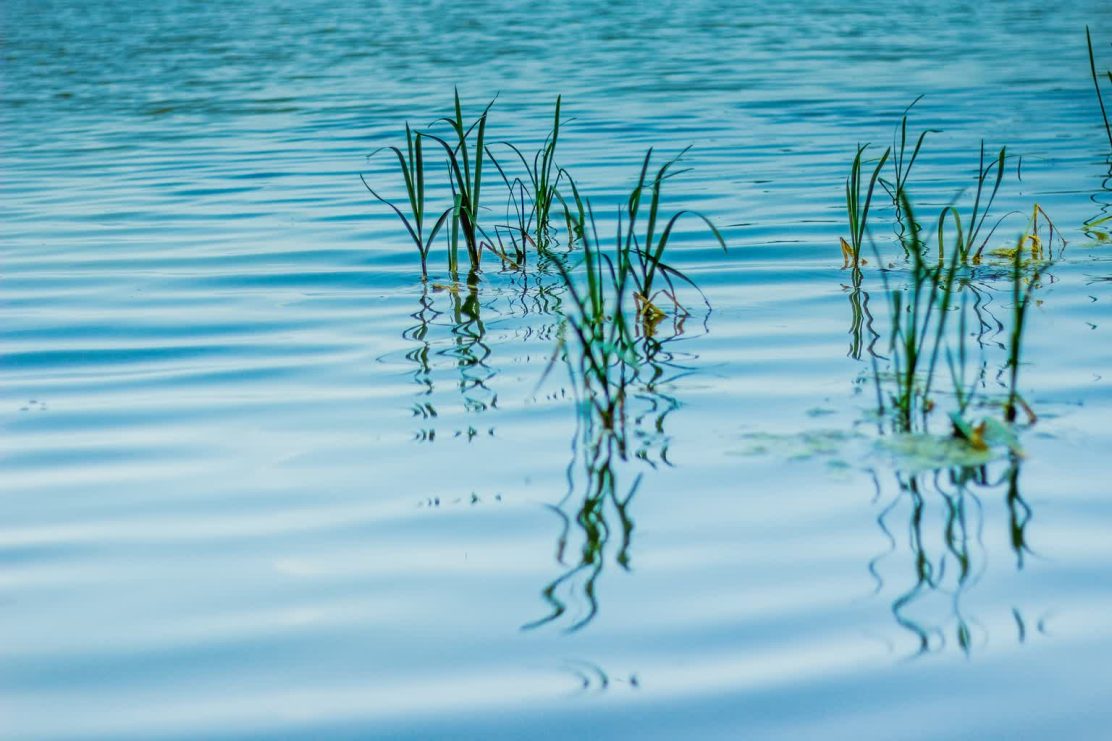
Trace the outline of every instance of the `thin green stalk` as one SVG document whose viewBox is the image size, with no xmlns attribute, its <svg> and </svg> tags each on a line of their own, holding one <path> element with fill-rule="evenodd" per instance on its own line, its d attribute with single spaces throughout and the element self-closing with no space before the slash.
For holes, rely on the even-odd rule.
<svg viewBox="0 0 1112 741">
<path fill-rule="evenodd" d="M 861 193 L 863 178 L 862 180 L 863 155 L 869 144 L 859 145 L 852 165 L 850 174 L 846 181 L 846 202 L 849 225 L 851 253 L 854 267 L 859 269 L 861 248 L 864 242 L 869 212 L 874 191 L 882 170 L 891 153 L 891 148 L 886 149 L 875 168 L 869 180 L 865 196 L 863 202 Z"/>
<path fill-rule="evenodd" d="M 891 184 L 882 179 L 881 183 L 892 199 L 896 212 L 897 225 L 901 228 L 897 235 L 902 235 L 905 225 L 904 215 L 902 211 L 900 194 L 905 191 L 913 167 L 919 155 L 928 133 L 938 133 L 937 130 L 928 129 L 921 132 L 909 156 L 907 156 L 908 137 L 907 133 L 910 110 L 924 97 L 920 95 L 905 109 L 896 132 L 893 136 L 892 159 L 894 180 Z"/>
<path fill-rule="evenodd" d="M 1006 156 L 1006 147 L 1001 148 L 996 159 L 986 164 L 984 144 L 983 139 L 981 143 L 976 194 L 970 218 L 968 239 L 964 242 L 962 260 L 967 261 L 970 257 L 970 253 L 977 241 L 987 216 L 1002 183 Z M 982 212 L 980 209 L 985 185 L 994 165 L 996 170 L 994 185 Z M 974 262 L 978 262 L 988 241 L 995 231 L 995 226 L 980 243 L 972 257 Z"/>
<path fill-rule="evenodd" d="M 1095 57 L 1089 27 L 1086 25 L 1086 36 L 1091 74 L 1103 122 L 1109 142 L 1110 148 L 1112 148 L 1112 125 L 1110 125 L 1109 118 L 1104 104 L 1100 86 L 1099 76 L 1096 69 Z M 1112 83 L 1112 71 L 1107 72 L 1110 83 Z"/>
</svg>

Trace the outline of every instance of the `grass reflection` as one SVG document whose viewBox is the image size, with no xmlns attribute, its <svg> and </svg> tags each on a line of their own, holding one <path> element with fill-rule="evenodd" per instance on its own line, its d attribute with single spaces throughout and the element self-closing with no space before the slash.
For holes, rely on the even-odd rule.
<svg viewBox="0 0 1112 741">
<path fill-rule="evenodd" d="M 678 159 L 669 160 L 649 179 L 651 152 L 643 160 L 639 181 L 617 218 L 617 235 L 609 253 L 602 249 L 591 205 L 574 190 L 574 203 L 564 202 L 566 220 L 575 226 L 568 231 L 582 235 L 582 264 L 576 273 L 560 260 L 553 263 L 563 277 L 570 309 L 554 363 L 561 358 L 567 368 L 578 411 L 565 496 L 552 509 L 562 521 L 555 557 L 564 571 L 541 591 L 549 613 L 523 627 L 527 629 L 567 619 L 567 631 L 575 631 L 589 624 L 599 613 L 598 582 L 609 560 L 629 571 L 634 521 L 629 508 L 641 484 L 643 472 L 629 473 L 632 464 L 669 465 L 666 420 L 680 405 L 670 390 L 677 379 L 689 372 L 671 346 L 682 338 L 688 312 L 677 294 L 677 285 L 686 284 L 702 295 L 686 276 L 662 260 L 674 224 L 685 212 L 676 212 L 657 233 L 663 187 Z M 716 228 L 703 218 L 710 236 L 721 245 L 722 239 Z M 568 613 L 574 600 L 582 601 L 583 609 L 573 619 Z M 667 288 L 652 289 L 654 276 L 661 278 Z M 573 539 L 578 545 L 578 557 L 567 555 Z M 658 295 L 669 298 L 664 310 L 656 305 Z M 639 215 L 645 218 L 644 232 L 640 231 Z M 647 202 L 647 218 L 641 211 Z"/>
<path fill-rule="evenodd" d="M 914 655 L 940 652 L 952 645 L 968 656 L 977 642 L 987 640 L 988 629 L 967 612 L 962 601 L 983 576 L 989 562 L 984 541 L 985 507 L 982 500 L 988 494 L 1002 494 L 1007 514 L 1007 538 L 1018 571 L 1023 569 L 1029 553 L 1028 530 L 1034 513 L 1020 492 L 1021 457 L 1010 455 L 1001 470 L 992 471 L 993 466 L 954 467 L 916 473 L 895 472 L 895 494 L 883 507 L 876 521 L 889 543 L 888 549 L 870 562 L 869 569 L 877 581 L 878 594 L 889 587 L 897 591 L 890 608 L 896 623 L 914 638 Z M 880 573 L 892 558 L 901 554 L 899 569 L 905 576 L 889 579 L 887 585 Z M 1026 640 L 1026 622 L 1018 608 L 1012 608 L 1021 641 Z M 904 522 L 903 536 L 896 535 Z"/>
<path fill-rule="evenodd" d="M 561 520 L 561 530 L 557 540 L 556 561 L 566 570 L 542 590 L 542 597 L 549 607 L 549 614 L 524 626 L 526 630 L 557 621 L 566 616 L 573 600 L 582 599 L 586 609 L 565 628 L 570 632 L 582 628 L 595 618 L 599 610 L 597 583 L 607 562 L 609 553 L 614 551 L 613 561 L 623 570 L 630 570 L 630 553 L 634 524 L 628 508 L 641 482 L 641 474 L 637 475 L 627 489 L 620 488 L 618 481 L 622 464 L 626 459 L 623 438 L 588 415 L 582 415 L 573 440 L 572 459 L 568 469 L 568 491 L 559 503 L 549 507 Z M 577 535 L 579 543 L 578 557 L 568 557 L 569 544 Z"/>
<path fill-rule="evenodd" d="M 643 335 L 637 338 L 638 368 L 628 371 L 636 380 L 636 390 L 630 392 L 613 417 L 602 418 L 594 406 L 581 401 L 566 475 L 567 489 L 560 501 L 549 507 L 561 521 L 554 558 L 564 571 L 540 592 L 549 610 L 546 615 L 523 626 L 526 630 L 563 621 L 569 633 L 589 624 L 599 613 L 598 585 L 609 562 L 625 572 L 631 570 L 634 523 L 631 506 L 645 472 L 637 466 L 672 466 L 668 458 L 669 437 L 666 431 L 667 418 L 681 406 L 671 390 L 676 381 L 691 370 L 680 363 L 681 354 L 670 346 L 682 336 L 682 329 L 666 338 Z M 582 399 L 584 381 L 572 372 L 572 385 L 576 396 Z"/>
<path fill-rule="evenodd" d="M 418 400 L 412 405 L 412 412 L 424 425 L 415 435 L 416 441 L 433 442 L 437 437 L 436 421 L 440 415 L 436 402 L 436 381 L 444 368 L 454 368 L 454 382 L 466 412 L 480 413 L 497 407 L 497 394 L 489 384 L 497 372 L 489 362 L 492 352 L 487 340 L 482 311 L 494 309 L 481 303 L 478 281 L 463 283 L 422 285 L 417 310 L 410 315 L 416 322 L 403 332 L 403 337 L 417 345 L 404 354 L 413 368 L 410 374 L 418 389 Z M 472 439 L 480 433 L 473 424 L 457 430 L 452 435 Z"/>
</svg>

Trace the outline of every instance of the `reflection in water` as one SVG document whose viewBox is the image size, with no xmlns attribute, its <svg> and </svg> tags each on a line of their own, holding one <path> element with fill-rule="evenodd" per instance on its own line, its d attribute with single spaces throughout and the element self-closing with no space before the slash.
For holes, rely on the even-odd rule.
<svg viewBox="0 0 1112 741">
<path fill-rule="evenodd" d="M 550 267 L 561 255 L 544 255 L 533 271 L 508 271 L 492 277 L 503 282 L 492 293 L 492 299 L 483 302 L 478 275 L 471 273 L 465 281 L 455 280 L 447 284 L 423 282 L 417 310 L 410 315 L 416 322 L 402 332 L 403 338 L 416 344 L 404 356 L 412 367 L 411 377 L 419 389 L 411 412 L 425 424 L 415 435 L 417 441 L 431 442 L 437 439 L 436 420 L 441 416 L 436 401 L 437 380 L 442 380 L 449 368 L 465 413 L 480 413 L 498 408 L 498 394 L 490 384 L 498 372 L 491 362 L 492 350 L 488 340 L 484 314 L 498 318 L 536 316 L 542 321 L 527 323 L 516 335 L 517 340 L 540 342 L 550 348 L 561 325 L 563 281 Z M 453 430 L 453 436 L 472 439 L 481 433 L 473 424 Z M 481 434 L 494 434 L 491 427 Z"/>
<path fill-rule="evenodd" d="M 990 308 L 993 302 L 991 281 L 999 276 L 1000 270 L 996 268 L 976 266 L 964 268 L 955 280 L 954 289 L 971 308 L 976 324 L 971 335 L 982 348 L 990 344 L 1000 349 L 1006 349 L 1000 338 L 1006 327 Z M 875 325 L 874 317 L 870 305 L 870 294 L 864 284 L 864 275 L 860 268 L 851 267 L 850 284 L 842 286 L 849 298 L 851 323 L 849 331 L 850 341 L 847 357 L 862 361 L 865 351 L 872 358 L 884 359 L 883 355 L 877 352 L 876 345 L 881 336 Z M 963 315 L 966 310 L 964 302 L 961 309 Z"/>
<path fill-rule="evenodd" d="M 887 358 L 874 348 L 881 333 L 874 328 L 861 270 L 854 266 L 850 291 L 850 357 L 861 360 L 868 356 L 877 393 L 877 434 L 905 450 L 889 474 L 873 473 L 878 498 L 891 497 L 882 503 L 877 523 L 888 542 L 888 549 L 868 564 L 879 593 L 891 590 L 890 609 L 894 621 L 914 639 L 915 656 L 942 651 L 953 645 L 966 655 L 987 639 L 988 629 L 966 610 L 967 594 L 980 582 L 988 566 L 988 549 L 985 544 L 985 494 L 1001 494 L 1007 513 L 1007 539 L 1017 570 L 1022 570 L 1029 555 L 1028 528 L 1034 514 L 1020 492 L 1022 453 L 1019 447 L 1020 426 L 996 420 L 1009 390 L 1008 371 L 1019 361 L 1014 307 L 1007 307 L 1013 331 L 996 315 L 1002 295 L 1016 299 L 1016 282 L 1022 279 L 1029 291 L 1051 277 L 1038 269 L 1049 264 L 1050 254 L 1034 247 L 1021 275 L 1019 256 L 1007 257 L 1012 266 L 1001 265 L 1002 259 L 953 267 L 952 280 L 922 283 L 920 262 L 914 263 L 904 288 L 890 289 L 891 277 L 905 277 L 906 269 L 891 264 L 876 275 L 889 297 Z M 912 393 L 922 400 L 922 415 L 885 416 Z M 939 406 L 949 412 L 944 435 L 930 435 L 929 422 Z M 1014 606 L 1011 613 L 1020 642 L 1029 637 L 1029 620 Z M 930 290 L 930 298 L 919 300 L 922 290 Z"/>
<path fill-rule="evenodd" d="M 895 472 L 896 493 L 879 514 L 877 522 L 889 543 L 888 550 L 870 562 L 869 569 L 877 581 L 877 593 L 886 587 L 880 572 L 882 562 L 901 550 L 900 538 L 894 534 L 896 522 L 908 522 L 902 544 L 907 558 L 902 567 L 910 573 L 910 579 L 902 579 L 903 586 L 890 585 L 899 591 L 890 605 L 895 621 L 915 638 L 916 655 L 943 651 L 951 642 L 968 656 L 978 636 L 982 642 L 987 638 L 987 628 L 965 612 L 961 601 L 968 591 L 979 582 L 987 566 L 987 550 L 983 542 L 984 512 L 981 496 L 991 492 L 1003 492 L 1008 515 L 1008 539 L 1017 570 L 1021 570 L 1030 551 L 1026 531 L 1034 514 L 1020 493 L 1021 458 L 1011 454 L 1002 473 L 992 474 L 991 466 L 957 467 L 913 474 Z M 1020 643 L 1027 638 L 1027 621 L 1018 607 L 1012 610 Z"/>
<path fill-rule="evenodd" d="M 419 400 L 412 407 L 413 416 L 420 418 L 425 426 L 414 435 L 416 440 L 428 442 L 436 441 L 437 429 L 434 421 L 440 416 L 434 400 L 438 367 L 452 366 L 456 372 L 456 385 L 466 412 L 478 413 L 497 407 L 497 395 L 488 384 L 498 372 L 487 363 L 492 351 L 485 340 L 486 331 L 482 317 L 483 309 L 493 310 L 480 302 L 477 279 L 473 276 L 466 284 L 455 282 L 449 285 L 433 284 L 431 293 L 428 284 L 423 284 L 417 311 L 409 315 L 417 322 L 403 332 L 403 337 L 418 344 L 404 355 L 414 367 L 411 376 L 419 388 Z M 475 426 L 469 425 L 464 429 L 454 430 L 454 436 L 472 439 L 480 433 Z M 437 310 L 434 294 L 444 294 L 450 305 L 444 310 Z M 435 329 L 444 327 L 443 317 L 449 317 L 449 337 L 437 337 Z M 438 358 L 448 358 L 450 363 L 437 363 Z"/>
<path fill-rule="evenodd" d="M 480 412 L 497 407 L 497 395 L 487 384 L 496 373 L 486 362 L 492 352 L 484 341 L 485 329 L 481 316 L 477 278 L 472 273 L 465 289 L 457 282 L 447 290 L 451 303 L 453 346 L 445 353 L 455 358 L 459 372 L 458 389 L 468 411 Z"/>
<path fill-rule="evenodd" d="M 602 425 L 591 414 L 580 414 L 572 446 L 572 459 L 567 471 L 568 491 L 559 503 L 549 508 L 561 519 L 561 531 L 557 541 L 556 561 L 567 568 L 564 573 L 545 587 L 541 594 L 550 607 L 549 615 L 523 626 L 528 629 L 558 620 L 565 615 L 572 599 L 581 596 L 587 605 L 584 614 L 576 618 L 566 630 L 574 631 L 589 623 L 599 610 L 596 587 L 610 552 L 616 549 L 614 560 L 624 570 L 629 570 L 633 525 L 628 509 L 641 481 L 641 475 L 637 475 L 628 489 L 620 489 L 618 482 L 619 463 L 626 460 L 624 436 L 619 432 Z M 581 544 L 578 558 L 567 556 L 569 542 L 573 536 L 573 523 Z"/>
<path fill-rule="evenodd" d="M 510 274 L 511 283 L 516 290 L 508 292 L 516 314 L 519 309 L 522 316 L 534 315 L 555 320 L 563 316 L 563 293 L 565 289 L 564 283 L 557 266 L 562 266 L 566 269 L 567 255 L 552 251 L 537 256 L 537 263 L 532 271 L 521 270 Z M 542 330 L 550 331 L 559 326 L 559 321 L 543 322 Z"/>
<path fill-rule="evenodd" d="M 624 677 L 614 676 L 593 662 L 581 660 L 567 660 L 564 668 L 575 677 L 578 686 L 576 694 L 605 692 L 618 684 L 624 684 L 630 689 L 635 690 L 640 688 L 640 681 L 636 673 L 631 673 Z"/>
<path fill-rule="evenodd" d="M 848 356 L 856 360 L 862 360 L 862 351 L 866 348 L 864 338 L 866 331 L 869 337 L 867 349 L 871 357 L 876 357 L 875 347 L 876 343 L 880 338 L 880 334 L 875 330 L 873 318 L 869 304 L 870 299 L 869 293 L 862 288 L 863 278 L 862 272 L 858 266 L 853 266 L 851 274 L 851 286 L 843 286 L 848 292 L 851 310 L 850 347 Z"/>
<path fill-rule="evenodd" d="M 1112 156 L 1106 161 L 1107 169 L 1103 176 L 1100 189 L 1094 192 L 1090 197 L 1097 210 L 1095 214 L 1084 222 L 1082 229 L 1089 238 L 1097 242 L 1104 243 L 1112 242 Z"/>
<path fill-rule="evenodd" d="M 411 315 L 418 323 L 403 332 L 403 338 L 419 343 L 419 346 L 406 353 L 405 357 L 416 366 L 412 376 L 416 384 L 421 387 L 420 396 L 431 396 L 434 391 L 430 361 L 431 344 L 428 339 L 430 325 L 442 313 L 435 310 L 426 283 L 422 283 L 422 291 L 419 303 L 419 309 Z M 426 419 L 436 416 L 436 411 L 431 402 L 425 401 L 414 404 L 414 414 Z"/>
<path fill-rule="evenodd" d="M 672 466 L 667 457 L 669 439 L 665 430 L 666 418 L 680 406 L 678 400 L 668 392 L 674 381 L 691 371 L 680 363 L 680 354 L 668 347 L 682 335 L 682 324 L 676 323 L 675 333 L 663 340 L 653 336 L 643 327 L 637 345 L 637 365 L 631 369 L 637 391 L 617 404 L 618 411 L 611 425 L 605 423 L 592 404 L 580 403 L 567 473 L 567 490 L 562 500 L 549 508 L 560 518 L 561 526 L 556 547 L 556 561 L 565 570 L 540 593 L 550 609 L 548 614 L 522 627 L 527 630 L 568 618 L 567 632 L 574 632 L 590 623 L 599 613 L 598 582 L 610 558 L 624 571 L 630 571 L 634 521 L 629 508 L 642 480 L 643 472 L 636 473 L 628 484 L 619 483 L 631 460 L 656 468 L 660 465 Z M 572 372 L 572 383 L 578 398 L 582 398 L 581 381 Z M 582 605 L 576 614 L 568 615 L 575 601 Z M 569 555 L 570 543 L 578 544 L 578 554 Z"/>
</svg>

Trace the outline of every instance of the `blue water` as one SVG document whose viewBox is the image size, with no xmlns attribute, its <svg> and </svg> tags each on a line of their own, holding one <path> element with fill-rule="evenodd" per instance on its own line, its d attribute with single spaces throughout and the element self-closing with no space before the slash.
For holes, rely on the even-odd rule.
<svg viewBox="0 0 1112 741">
<path fill-rule="evenodd" d="M 1112 8 L 1104 3 L 746 3 L 569 4 L 459 3 L 78 3 L 5 1 L 2 8 L 0 282 L 0 735 L 11 738 L 386 737 L 888 738 L 1101 737 L 1112 722 L 1112 568 L 1109 405 L 1112 400 L 1112 253 L 1080 227 L 1109 210 L 1107 143 L 1087 71 L 1086 23 L 1108 67 Z M 368 153 L 449 111 L 454 84 L 472 113 L 497 94 L 487 137 L 534 146 L 545 133 L 558 92 L 568 118 L 558 154 L 603 211 L 629 188 L 647 146 L 669 155 L 694 144 L 668 198 L 724 224 L 730 251 L 717 250 L 691 223 L 680 230 L 672 260 L 700 284 L 714 310 L 691 317 L 667 346 L 673 363 L 659 393 L 642 400 L 635 456 L 616 467 L 622 492 L 642 477 L 623 513 L 608 510 L 605 550 L 580 571 L 584 533 L 575 520 L 591 438 L 580 429 L 564 369 L 543 376 L 559 332 L 559 307 L 541 300 L 536 277 L 488 265 L 474 302 L 430 284 L 448 281 L 439 247 L 426 286 L 398 221 L 361 187 L 359 172 L 398 196 L 396 174 Z M 1035 295 L 1020 386 L 1041 419 L 1027 433 L 1018 470 L 1001 461 L 959 495 L 945 475 L 920 474 L 922 508 L 901 484 L 912 474 L 855 447 L 870 426 L 870 360 L 852 350 L 850 294 L 837 240 L 846 234 L 842 186 L 857 142 L 886 146 L 903 109 L 918 96 L 911 127 L 935 129 L 916 168 L 916 198 L 934 211 L 971 183 L 981 140 L 1012 155 L 994 214 L 1015 210 L 992 245 L 1013 241 L 1037 201 L 1070 241 Z M 1010 314 L 1007 282 L 985 280 L 992 353 Z M 964 500 L 966 578 L 947 543 L 947 507 Z M 936 579 L 918 579 L 915 543 L 923 545 Z M 877 272 L 867 271 L 875 313 L 884 314 Z"/>
</svg>

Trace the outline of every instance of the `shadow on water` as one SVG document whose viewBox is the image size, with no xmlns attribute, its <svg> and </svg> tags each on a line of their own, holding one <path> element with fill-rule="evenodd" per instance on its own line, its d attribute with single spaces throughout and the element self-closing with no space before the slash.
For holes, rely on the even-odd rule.
<svg viewBox="0 0 1112 741">
<path fill-rule="evenodd" d="M 897 624 L 915 638 L 914 656 L 943 651 L 952 644 L 968 656 L 976 643 L 987 641 L 988 629 L 963 609 L 963 598 L 980 581 L 988 564 L 988 550 L 984 544 L 985 508 L 981 498 L 988 494 L 1002 494 L 1007 512 L 1008 540 L 1017 572 L 1023 569 L 1030 550 L 1027 530 L 1034 514 L 1020 492 L 1021 457 L 1011 455 L 1001 471 L 996 466 L 953 467 L 922 473 L 894 472 L 894 496 L 884 504 L 876 520 L 890 547 L 868 564 L 875 581 L 877 595 L 890 585 L 898 591 L 889 608 Z M 880 568 L 897 553 L 903 553 L 899 568 L 911 578 L 889 579 L 887 586 Z M 1020 643 L 1027 639 L 1027 621 L 1018 607 L 1012 610 Z M 895 534 L 903 522 L 907 522 L 902 539 Z M 878 501 L 883 489 L 875 475 Z M 1039 631 L 1044 630 L 1041 618 L 1035 622 Z"/>
</svg>

